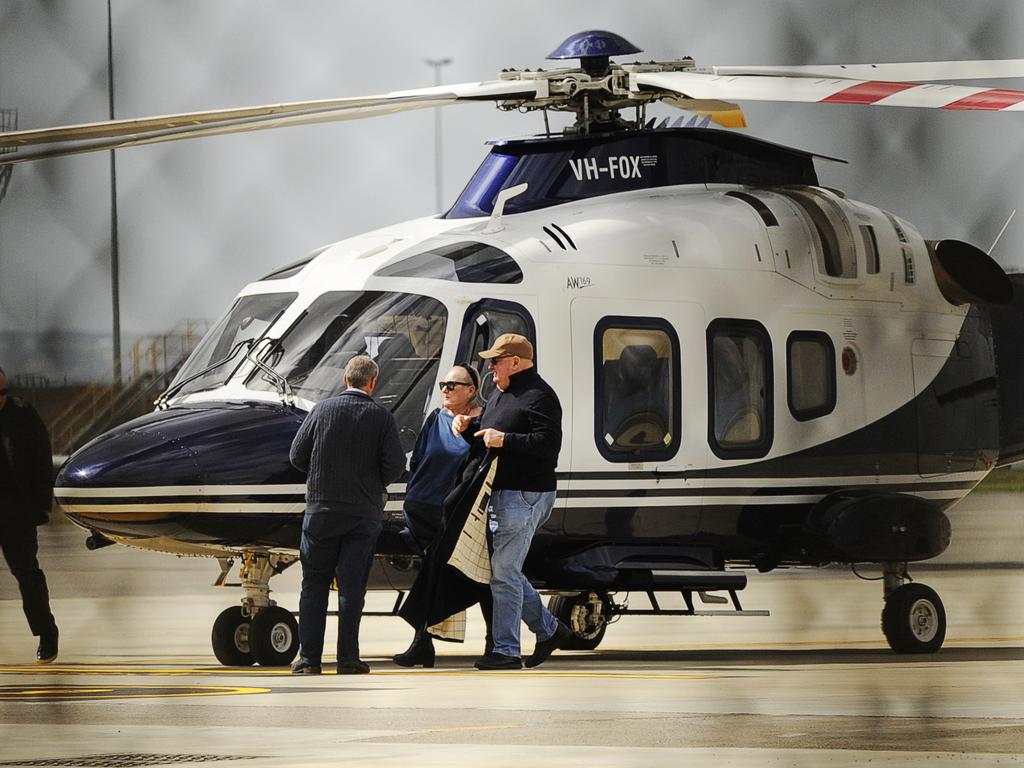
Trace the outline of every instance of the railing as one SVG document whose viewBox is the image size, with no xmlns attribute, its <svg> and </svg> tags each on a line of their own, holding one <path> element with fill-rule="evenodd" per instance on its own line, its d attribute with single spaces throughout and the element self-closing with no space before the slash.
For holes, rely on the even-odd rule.
<svg viewBox="0 0 1024 768">
<path fill-rule="evenodd" d="M 131 379 L 121 384 L 92 384 L 80 393 L 51 423 L 50 428 L 53 450 L 56 455 L 65 455 L 108 428 L 150 410 L 156 395 L 168 386 L 174 375 L 195 348 L 209 325 L 204 321 L 186 320 L 168 334 L 140 338 L 131 346 Z"/>
<path fill-rule="evenodd" d="M 0 109 L 0 132 L 9 132 L 17 130 L 18 114 L 17 109 Z M 13 165 L 7 165 L 0 168 L 0 201 L 2 201 L 6 193 L 10 180 L 13 168 Z M 14 148 L 1 148 L 0 153 L 13 152 Z"/>
</svg>

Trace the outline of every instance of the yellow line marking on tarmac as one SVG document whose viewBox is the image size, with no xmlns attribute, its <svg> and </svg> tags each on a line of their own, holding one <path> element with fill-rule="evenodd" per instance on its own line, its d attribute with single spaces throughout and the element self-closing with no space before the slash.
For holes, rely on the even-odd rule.
<svg viewBox="0 0 1024 768">
<path fill-rule="evenodd" d="M 440 733 L 452 733 L 489 730 L 508 729 L 521 729 L 529 727 L 527 724 L 496 724 L 494 725 L 461 726 L 445 728 L 429 729 L 415 732 L 419 734 Z"/>
<path fill-rule="evenodd" d="M 140 685 L 117 686 L 113 685 L 98 687 L 64 687 L 19 689 L 15 686 L 5 689 L 0 686 L 0 701 L 52 701 L 57 700 L 65 702 L 114 699 L 188 697 L 238 695 L 270 693 L 271 688 L 226 686 L 185 686 L 185 690 L 168 686 Z"/>
<path fill-rule="evenodd" d="M 488 672 L 471 669 L 439 670 L 425 670 L 374 670 L 372 674 L 379 677 L 428 675 L 441 676 L 498 677 L 590 678 L 595 679 L 662 679 L 681 680 L 719 679 L 722 675 L 597 672 L 574 672 L 527 670 L 513 670 Z M 291 677 L 290 669 L 284 668 L 266 668 L 155 669 L 151 668 L 135 669 L 122 667 L 106 669 L 94 665 L 87 668 L 73 667 L 49 667 L 42 669 L 32 666 L 0 666 L 0 673 L 13 673 L 17 674 L 32 673 L 50 675 L 68 674 L 79 675 L 133 675 L 146 676 L 161 675 L 178 676 L 197 675 L 266 676 Z M 326 671 L 323 676 L 338 676 L 336 672 Z"/>
<path fill-rule="evenodd" d="M 720 651 L 743 650 L 767 650 L 793 648 L 838 649 L 846 647 L 876 647 L 883 649 L 888 647 L 882 639 L 866 639 L 864 640 L 830 640 L 788 641 L 749 643 L 739 643 L 731 642 L 727 644 L 713 643 L 663 644 L 656 645 L 602 646 L 591 653 L 598 655 L 609 653 L 698 650 L 716 650 Z M 1024 642 L 1024 636 L 995 636 L 991 637 L 976 637 L 946 638 L 943 644 L 960 643 L 993 642 Z"/>
</svg>

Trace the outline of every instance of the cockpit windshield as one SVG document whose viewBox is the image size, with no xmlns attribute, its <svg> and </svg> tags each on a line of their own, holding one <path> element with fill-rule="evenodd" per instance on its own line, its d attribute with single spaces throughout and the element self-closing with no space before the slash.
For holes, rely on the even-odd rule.
<svg viewBox="0 0 1024 768">
<path fill-rule="evenodd" d="M 320 296 L 278 340 L 271 344 L 261 359 L 288 382 L 295 395 L 316 402 L 344 391 L 343 377 L 346 364 L 356 355 L 367 354 L 379 364 L 380 372 L 374 398 L 392 411 L 398 425 L 405 450 L 411 450 L 422 423 L 426 404 L 436 380 L 448 313 L 442 303 L 432 298 L 410 294 L 372 291 L 329 292 Z M 276 392 L 277 385 L 271 377 L 256 370 L 245 384 L 251 389 Z"/>
<path fill-rule="evenodd" d="M 239 350 L 230 359 L 226 359 L 240 342 L 258 340 L 280 316 L 296 297 L 295 292 L 243 296 L 237 300 L 225 314 L 210 330 L 192 353 L 171 385 L 172 390 L 178 382 L 183 382 L 219 362 L 224 363 L 183 385 L 175 394 L 184 395 L 214 388 L 226 382 L 244 358 L 244 350 Z"/>
</svg>

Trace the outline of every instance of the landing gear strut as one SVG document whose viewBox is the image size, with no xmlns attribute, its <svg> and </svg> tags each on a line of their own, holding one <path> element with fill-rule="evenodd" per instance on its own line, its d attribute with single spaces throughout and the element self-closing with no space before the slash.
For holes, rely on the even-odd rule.
<svg viewBox="0 0 1024 768">
<path fill-rule="evenodd" d="M 299 644 L 297 623 L 293 615 L 270 599 L 269 579 L 295 562 L 294 557 L 273 554 L 245 553 L 240 570 L 241 584 L 228 585 L 224 582 L 231 565 L 230 559 L 221 562 L 222 573 L 215 584 L 219 586 L 241 586 L 245 592 L 240 605 L 223 610 L 215 622 L 212 631 L 212 645 L 216 659 L 226 666 L 244 666 L 257 663 L 263 666 L 286 666 L 296 657 Z"/>
<path fill-rule="evenodd" d="M 881 617 L 882 630 L 891 648 L 898 653 L 934 653 L 942 646 L 946 631 L 946 617 L 942 602 L 934 590 L 922 584 L 911 583 L 905 562 L 888 562 L 883 564 L 883 578 L 885 603 Z"/>
</svg>

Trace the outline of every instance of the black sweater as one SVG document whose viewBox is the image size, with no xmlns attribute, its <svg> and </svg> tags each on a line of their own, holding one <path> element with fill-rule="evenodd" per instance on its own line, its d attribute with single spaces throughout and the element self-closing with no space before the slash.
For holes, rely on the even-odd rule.
<svg viewBox="0 0 1024 768">
<path fill-rule="evenodd" d="M 491 428 L 505 433 L 503 447 L 495 450 L 499 460 L 493 488 L 529 491 L 552 491 L 556 489 L 556 467 L 562 439 L 562 410 L 556 393 L 532 367 L 510 377 L 509 389 L 496 391 L 481 415 L 478 427 L 475 422 L 462 435 L 472 441 L 474 431 Z"/>
<path fill-rule="evenodd" d="M 396 424 L 392 414 L 363 392 L 349 390 L 340 395 L 317 403 L 304 421 L 294 439 L 290 454 L 291 463 L 300 470 L 307 471 L 306 496 L 307 503 L 329 504 L 349 513 L 367 516 L 379 515 L 383 508 L 385 487 L 400 477 L 405 468 L 405 455 L 402 449 Z"/>
</svg>

